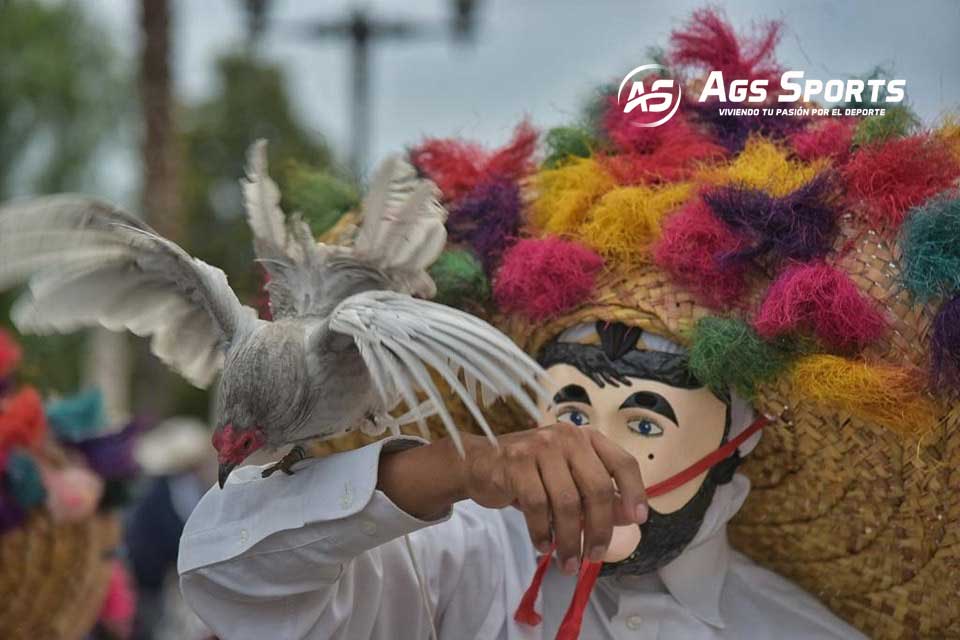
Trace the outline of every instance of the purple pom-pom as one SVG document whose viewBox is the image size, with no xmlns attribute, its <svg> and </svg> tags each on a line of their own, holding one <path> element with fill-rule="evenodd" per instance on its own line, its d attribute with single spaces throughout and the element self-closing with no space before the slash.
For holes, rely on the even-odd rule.
<svg viewBox="0 0 960 640">
<path fill-rule="evenodd" d="M 134 456 L 134 446 L 136 438 L 145 427 L 137 421 L 132 421 L 119 432 L 111 433 L 74 443 L 70 445 L 82 453 L 91 469 L 97 474 L 107 480 L 115 480 L 131 478 L 138 473 L 139 467 Z"/>
<path fill-rule="evenodd" d="M 960 295 L 943 304 L 934 319 L 932 329 L 931 347 L 932 353 L 932 383 L 935 388 L 942 389 L 946 387 L 960 389 Z"/>
<path fill-rule="evenodd" d="M 838 213 L 835 204 L 833 175 L 825 171 L 809 182 L 783 197 L 774 197 L 763 191 L 736 185 L 716 188 L 706 193 L 704 199 L 716 216 L 723 221 L 736 233 L 749 242 L 747 248 L 723 257 L 727 260 L 748 260 L 771 252 L 787 259 L 807 261 L 822 257 L 830 250 L 837 228 Z"/>
<path fill-rule="evenodd" d="M 21 525 L 26 520 L 26 512 L 4 488 L 0 485 L 0 534 L 4 533 Z"/>
<path fill-rule="evenodd" d="M 743 150 L 749 137 L 753 134 L 758 134 L 771 139 L 783 139 L 805 127 L 808 120 L 802 117 L 744 116 L 726 116 L 725 108 L 735 108 L 743 106 L 736 103 L 714 100 L 701 103 L 691 100 L 683 104 L 692 113 L 693 119 L 706 127 L 718 143 L 730 152 L 736 154 Z"/>
<path fill-rule="evenodd" d="M 480 258 L 488 272 L 492 270 L 502 254 L 516 239 L 521 222 L 522 203 L 519 187 L 513 182 L 505 180 L 497 180 L 478 184 L 461 201 L 449 216 L 447 226 L 451 239 L 468 243 Z"/>
</svg>

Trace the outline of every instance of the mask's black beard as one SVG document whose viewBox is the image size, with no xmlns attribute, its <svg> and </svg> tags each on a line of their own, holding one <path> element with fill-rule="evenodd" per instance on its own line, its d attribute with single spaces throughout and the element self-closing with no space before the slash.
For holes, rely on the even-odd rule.
<svg viewBox="0 0 960 640">
<path fill-rule="evenodd" d="M 741 459 L 736 454 L 712 468 L 705 478 L 698 492 L 680 509 L 670 514 L 661 514 L 650 508 L 648 520 L 641 526 L 641 539 L 634 551 L 626 559 L 613 563 L 604 563 L 600 575 L 604 576 L 619 575 L 639 575 L 655 571 L 677 558 L 696 535 L 702 523 L 718 485 L 729 482 Z"/>
</svg>

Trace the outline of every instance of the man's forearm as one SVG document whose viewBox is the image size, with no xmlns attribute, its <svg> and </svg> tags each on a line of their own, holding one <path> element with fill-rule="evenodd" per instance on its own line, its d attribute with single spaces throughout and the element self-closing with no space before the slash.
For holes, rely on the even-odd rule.
<svg viewBox="0 0 960 640">
<path fill-rule="evenodd" d="M 455 502 L 464 499 L 463 462 L 450 439 L 445 438 L 426 445 L 382 454 L 380 461 L 377 488 L 402 510 L 415 517 L 426 520 L 434 519 L 450 509 Z"/>
</svg>

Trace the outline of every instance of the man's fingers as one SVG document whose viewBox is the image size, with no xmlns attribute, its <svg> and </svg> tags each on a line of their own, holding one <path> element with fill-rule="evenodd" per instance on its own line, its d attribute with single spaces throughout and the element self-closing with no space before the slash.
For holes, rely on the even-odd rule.
<svg viewBox="0 0 960 640">
<path fill-rule="evenodd" d="M 552 522 L 558 557 L 563 573 L 572 574 L 578 570 L 581 545 L 581 502 L 579 492 L 569 469 L 567 461 L 559 451 L 553 449 L 545 452 L 538 457 L 537 465 L 550 503 Z"/>
<path fill-rule="evenodd" d="M 547 495 L 540 472 L 534 459 L 529 458 L 521 464 L 516 465 L 511 472 L 511 479 L 516 505 L 524 515 L 530 536 L 535 548 L 542 553 L 548 553 L 552 546 L 552 541 L 550 521 L 550 507 Z"/>
<path fill-rule="evenodd" d="M 641 524 L 647 520 L 648 510 L 645 488 L 638 463 L 634 457 L 597 432 L 590 431 L 593 448 L 608 471 L 610 475 L 615 478 L 621 501 L 621 516 L 625 515 L 630 519 L 630 523 Z"/>
<path fill-rule="evenodd" d="M 570 469 L 581 496 L 583 512 L 583 546 L 584 554 L 590 561 L 597 562 L 601 561 L 609 545 L 613 528 L 613 510 L 616 499 L 615 488 L 610 474 L 591 447 L 581 447 L 571 454 Z"/>
</svg>

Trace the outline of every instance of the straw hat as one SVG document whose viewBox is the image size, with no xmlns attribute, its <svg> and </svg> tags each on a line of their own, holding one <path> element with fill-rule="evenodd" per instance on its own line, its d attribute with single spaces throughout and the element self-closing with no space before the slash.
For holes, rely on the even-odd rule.
<svg viewBox="0 0 960 640">
<path fill-rule="evenodd" d="M 12 640 L 81 640 L 92 630 L 100 613 L 107 592 L 112 563 L 120 544 L 121 526 L 117 513 L 98 513 L 79 522 L 55 524 L 46 509 L 36 509 L 22 526 L 0 535 L 0 594 L 0 638 Z M 48 444 L 45 453 L 49 459 L 58 457 L 55 445 Z"/>
</svg>

